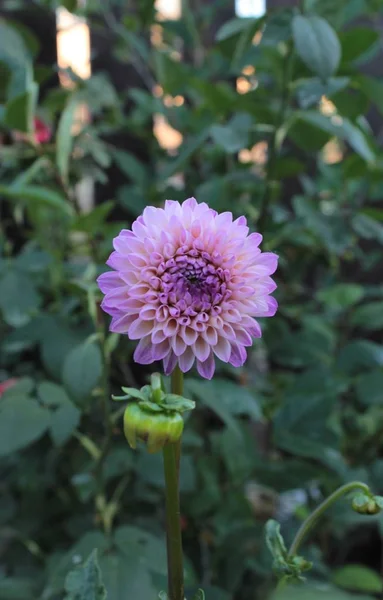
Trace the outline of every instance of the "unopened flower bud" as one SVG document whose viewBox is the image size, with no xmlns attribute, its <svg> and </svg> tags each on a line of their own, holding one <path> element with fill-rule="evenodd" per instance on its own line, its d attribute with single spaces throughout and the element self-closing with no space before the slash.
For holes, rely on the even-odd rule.
<svg viewBox="0 0 383 600">
<path fill-rule="evenodd" d="M 369 515 L 373 515 L 377 514 L 382 510 L 383 506 L 383 498 L 379 496 L 368 495 L 362 492 L 357 494 L 353 499 L 352 504 L 353 509 L 360 514 Z"/>
<path fill-rule="evenodd" d="M 179 440 L 182 434 L 184 424 L 182 416 L 177 412 L 157 412 L 150 410 L 146 407 L 142 406 L 138 403 L 131 403 L 126 409 L 124 415 L 124 432 L 127 440 L 130 446 L 135 450 L 138 440 L 145 442 L 149 453 L 154 453 L 159 451 L 168 443 L 173 443 Z"/>
</svg>

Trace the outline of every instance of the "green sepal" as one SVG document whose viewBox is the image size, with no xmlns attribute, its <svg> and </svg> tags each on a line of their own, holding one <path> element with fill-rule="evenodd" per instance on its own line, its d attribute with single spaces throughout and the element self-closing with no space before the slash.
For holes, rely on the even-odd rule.
<svg viewBox="0 0 383 600">
<path fill-rule="evenodd" d="M 175 411 L 181 413 L 189 410 L 193 410 L 195 407 L 195 402 L 191 400 L 175 394 L 166 394 L 163 404 L 164 408 L 170 408 Z"/>
<path fill-rule="evenodd" d="M 161 375 L 158 373 L 153 373 L 151 376 L 151 384 L 150 384 L 152 395 L 152 400 L 157 403 L 161 401 L 164 397 L 164 393 L 162 389 L 162 382 Z"/>
<path fill-rule="evenodd" d="M 112 399 L 115 401 L 126 401 L 128 400 L 130 396 L 129 395 L 119 396 L 112 395 Z"/>
<path fill-rule="evenodd" d="M 154 412 L 159 413 L 163 412 L 163 409 L 161 405 L 156 403 L 149 400 L 145 400 L 143 401 L 139 401 L 138 404 L 141 408 L 148 410 L 150 412 Z"/>
<path fill-rule="evenodd" d="M 121 387 L 122 391 L 129 397 L 136 398 L 134 399 L 141 400 L 146 400 L 146 398 L 142 390 L 138 390 L 135 388 Z"/>
<path fill-rule="evenodd" d="M 290 556 L 288 552 L 282 536 L 280 533 L 280 524 L 274 520 L 269 520 L 266 524 L 266 543 L 273 557 L 273 570 L 279 579 L 282 579 L 286 581 L 304 581 L 302 573 L 312 568 L 312 563 L 300 556 Z"/>
</svg>

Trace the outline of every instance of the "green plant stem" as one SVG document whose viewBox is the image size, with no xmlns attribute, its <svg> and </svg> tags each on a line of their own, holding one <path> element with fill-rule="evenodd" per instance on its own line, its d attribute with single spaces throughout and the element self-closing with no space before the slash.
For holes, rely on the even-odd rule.
<svg viewBox="0 0 383 600">
<path fill-rule="evenodd" d="M 163 451 L 165 482 L 166 496 L 166 516 L 167 538 L 168 580 L 168 594 L 169 600 L 184 600 L 183 559 L 180 514 L 179 491 L 179 470 L 181 446 L 181 439 L 179 442 L 165 445 Z M 183 390 L 183 375 L 177 366 L 172 375 L 172 392 L 182 396 Z"/>
<path fill-rule="evenodd" d="M 293 556 L 297 555 L 299 549 L 304 539 L 324 513 L 329 508 L 339 499 L 343 496 L 352 491 L 359 489 L 369 495 L 371 494 L 368 486 L 360 482 L 355 482 L 355 481 L 344 485 L 339 488 L 318 506 L 308 518 L 303 523 L 299 529 L 294 539 L 289 551 L 289 556 Z"/>
</svg>

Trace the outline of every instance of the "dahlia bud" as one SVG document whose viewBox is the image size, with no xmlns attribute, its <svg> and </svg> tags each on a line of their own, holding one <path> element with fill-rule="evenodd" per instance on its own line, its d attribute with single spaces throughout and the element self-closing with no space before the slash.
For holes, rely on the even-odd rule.
<svg viewBox="0 0 383 600">
<path fill-rule="evenodd" d="M 352 508 L 360 514 L 369 515 L 373 515 L 377 514 L 382 510 L 383 506 L 383 497 L 377 496 L 369 495 L 363 492 L 359 492 L 361 493 L 356 494 L 352 501 Z"/>
<path fill-rule="evenodd" d="M 179 440 L 183 431 L 183 420 L 181 413 L 194 408 L 195 402 L 178 395 L 165 393 L 164 388 L 160 374 L 154 373 L 151 377 L 151 384 L 143 387 L 139 390 L 133 388 L 121 387 L 126 396 L 112 396 L 116 400 L 133 400 L 126 409 L 124 415 L 124 433 L 130 446 L 135 450 L 138 440 L 145 442 L 150 453 L 158 452 L 168 443 L 173 443 Z"/>
<path fill-rule="evenodd" d="M 124 415 L 124 432 L 130 446 L 135 449 L 137 444 L 137 440 L 141 440 L 147 444 L 148 452 L 153 453 L 160 451 L 167 443 L 172 443 L 178 441 L 182 435 L 184 423 L 181 415 L 177 412 L 155 412 L 141 403 L 135 403 L 129 405 L 126 409 Z"/>
</svg>

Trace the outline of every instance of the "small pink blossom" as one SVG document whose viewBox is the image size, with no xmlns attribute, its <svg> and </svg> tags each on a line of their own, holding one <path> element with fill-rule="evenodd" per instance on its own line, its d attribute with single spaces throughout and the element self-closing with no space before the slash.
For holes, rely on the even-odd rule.
<svg viewBox="0 0 383 600">
<path fill-rule="evenodd" d="M 34 121 L 34 137 L 36 142 L 43 144 L 49 142 L 51 138 L 52 132 L 49 126 L 45 124 L 42 120 L 35 116 Z"/>
<path fill-rule="evenodd" d="M 10 389 L 12 387 L 17 383 L 17 379 L 13 378 L 11 378 L 9 379 L 4 381 L 0 383 L 0 397 L 4 394 L 6 390 Z"/>
<path fill-rule="evenodd" d="M 199 373 L 209 380 L 215 371 L 215 357 L 236 367 L 243 365 L 247 357 L 246 348 L 252 345 L 252 338 L 261 337 L 261 327 L 254 317 L 271 317 L 277 311 L 277 301 L 270 295 L 277 287 L 271 276 L 277 268 L 278 255 L 258 249 L 263 236 L 258 233 L 250 233 L 244 216 L 234 220 L 231 212 L 217 213 L 205 203 L 198 204 L 193 197 L 181 203 L 167 200 L 164 208 L 147 207 L 132 225 L 132 230 L 123 230 L 114 240 L 114 251 L 106 262 L 114 271 L 102 274 L 97 281 L 105 297 L 102 304 L 103 310 L 112 316 L 110 331 L 126 334 L 133 340 L 140 340 L 134 354 L 135 362 L 149 364 L 157 360 L 163 360 L 165 373 L 170 374 L 177 364 L 184 373 L 190 370 L 195 362 Z"/>
</svg>

